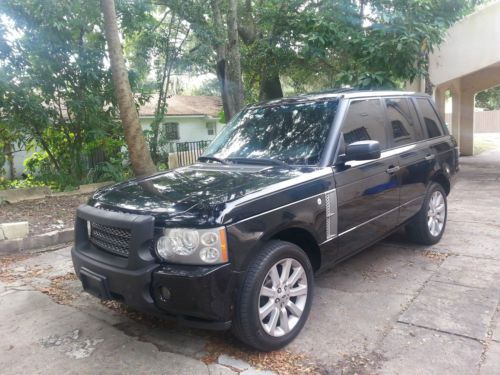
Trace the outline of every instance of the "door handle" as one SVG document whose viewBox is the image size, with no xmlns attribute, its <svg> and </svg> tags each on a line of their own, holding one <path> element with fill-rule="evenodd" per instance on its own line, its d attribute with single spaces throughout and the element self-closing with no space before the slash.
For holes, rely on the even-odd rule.
<svg viewBox="0 0 500 375">
<path fill-rule="evenodd" d="M 390 167 L 385 171 L 389 174 L 393 174 L 400 170 L 400 167 L 398 166 L 392 166 Z"/>
<path fill-rule="evenodd" d="M 431 161 L 431 160 L 435 159 L 435 154 L 427 154 L 429 155 L 425 156 L 425 160 L 427 161 Z"/>
</svg>

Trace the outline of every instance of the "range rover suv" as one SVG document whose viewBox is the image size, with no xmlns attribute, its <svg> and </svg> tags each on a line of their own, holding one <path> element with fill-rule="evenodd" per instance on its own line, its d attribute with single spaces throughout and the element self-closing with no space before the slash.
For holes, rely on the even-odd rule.
<svg viewBox="0 0 500 375">
<path fill-rule="evenodd" d="M 314 274 L 341 261 L 366 248 L 404 226 L 412 240 L 429 245 L 439 241 L 445 229 L 447 214 L 447 197 L 458 168 L 458 148 L 428 96 L 422 94 L 382 91 L 336 91 L 275 100 L 247 107 L 231 120 L 195 164 L 118 184 L 98 191 L 77 210 L 72 258 L 76 272 L 85 290 L 102 299 L 113 299 L 147 313 L 173 318 L 195 327 L 232 330 L 240 340 L 259 350 L 273 350 L 284 346 L 296 337 L 307 321 L 313 298 Z"/>
</svg>

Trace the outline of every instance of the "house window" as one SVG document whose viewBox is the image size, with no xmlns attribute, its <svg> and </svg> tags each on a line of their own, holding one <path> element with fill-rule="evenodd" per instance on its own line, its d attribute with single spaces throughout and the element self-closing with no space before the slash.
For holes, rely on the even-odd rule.
<svg viewBox="0 0 500 375">
<path fill-rule="evenodd" d="M 206 126 L 208 135 L 215 135 L 215 123 L 207 123 Z"/>
<path fill-rule="evenodd" d="M 164 124 L 165 138 L 168 140 L 178 140 L 180 139 L 179 134 L 179 123 L 173 122 L 166 122 Z"/>
</svg>

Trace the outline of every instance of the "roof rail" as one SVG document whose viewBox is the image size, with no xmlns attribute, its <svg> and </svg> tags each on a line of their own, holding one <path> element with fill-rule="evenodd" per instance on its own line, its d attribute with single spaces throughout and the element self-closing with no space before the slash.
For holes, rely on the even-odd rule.
<svg viewBox="0 0 500 375">
<path fill-rule="evenodd" d="M 366 89 L 362 89 L 355 87 L 351 87 L 349 88 L 333 88 L 320 91 L 307 93 L 301 95 L 312 95 L 323 94 L 327 94 L 331 93 L 332 94 L 349 92 L 358 91 L 374 91 L 372 90 Z"/>
</svg>

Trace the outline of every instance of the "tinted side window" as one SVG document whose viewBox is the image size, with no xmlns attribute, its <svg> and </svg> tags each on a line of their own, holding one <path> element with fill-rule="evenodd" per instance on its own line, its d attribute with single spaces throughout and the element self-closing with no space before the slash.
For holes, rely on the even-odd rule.
<svg viewBox="0 0 500 375">
<path fill-rule="evenodd" d="M 342 128 L 343 137 L 346 145 L 359 141 L 368 140 L 374 140 L 379 141 L 382 150 L 387 148 L 387 138 L 385 130 L 385 123 L 383 110 L 379 99 L 368 99 L 366 100 L 359 100 L 351 102 L 346 115 Z"/>
<path fill-rule="evenodd" d="M 430 103 L 428 99 L 424 99 L 417 99 L 418 104 L 424 120 L 424 125 L 427 130 L 430 139 L 431 138 L 438 137 L 444 134 L 440 121 L 434 109 Z"/>
<path fill-rule="evenodd" d="M 394 145 L 396 147 L 421 140 L 422 138 L 419 125 L 415 121 L 410 105 L 411 104 L 407 98 L 389 98 L 385 100 L 386 106 L 387 116 L 389 123 L 389 130 L 392 134 Z"/>
</svg>

